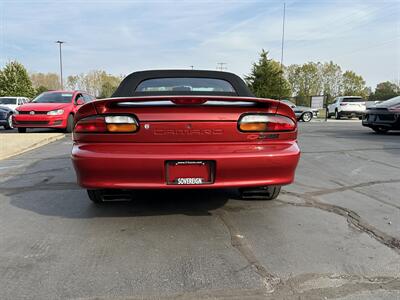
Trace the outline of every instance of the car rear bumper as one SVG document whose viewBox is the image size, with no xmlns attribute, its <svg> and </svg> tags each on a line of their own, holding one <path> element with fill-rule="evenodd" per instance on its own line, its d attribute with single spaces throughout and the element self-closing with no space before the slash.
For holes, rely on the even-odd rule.
<svg viewBox="0 0 400 300">
<path fill-rule="evenodd" d="M 363 126 L 368 127 L 384 127 L 396 129 L 400 129 L 400 114 L 390 113 L 370 113 L 366 114 L 363 114 L 362 123 Z"/>
<path fill-rule="evenodd" d="M 65 128 L 67 125 L 67 120 L 68 116 L 61 115 L 57 116 L 39 115 L 14 115 L 13 119 L 13 123 L 14 127 L 19 128 Z"/>
<path fill-rule="evenodd" d="M 78 182 L 83 188 L 94 189 L 113 188 L 118 189 L 168 189 L 191 188 L 225 188 L 292 184 L 300 155 L 300 151 L 297 142 L 287 141 L 274 144 L 220 143 L 216 144 L 149 144 L 117 143 L 74 144 L 72 151 L 72 159 Z M 215 166 L 213 184 L 191 185 L 173 185 L 167 184 L 165 167 L 166 161 L 212 161 Z"/>
<path fill-rule="evenodd" d="M 361 117 L 363 115 L 363 111 L 352 111 L 342 110 L 339 112 L 341 116 L 354 116 Z"/>
</svg>

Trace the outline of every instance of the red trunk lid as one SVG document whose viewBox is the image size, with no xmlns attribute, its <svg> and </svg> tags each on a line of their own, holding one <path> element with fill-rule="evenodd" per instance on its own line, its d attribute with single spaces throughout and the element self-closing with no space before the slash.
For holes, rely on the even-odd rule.
<svg viewBox="0 0 400 300">
<path fill-rule="evenodd" d="M 259 140 L 261 134 L 264 139 L 268 138 L 268 133 L 243 133 L 238 130 L 238 121 L 241 115 L 247 113 L 266 113 L 275 114 L 278 108 L 279 102 L 275 100 L 267 99 L 237 97 L 197 96 L 158 96 L 156 97 L 114 98 L 92 102 L 96 113 L 100 115 L 133 115 L 139 120 L 140 128 L 136 133 L 76 134 L 79 139 L 89 142 L 101 141 L 114 142 L 160 143 L 195 142 L 239 142 Z M 76 120 L 94 114 L 86 104 L 79 112 Z M 273 138 L 293 138 L 287 132 Z M 184 104 L 189 100 L 195 104 Z M 194 100 L 199 99 L 198 104 Z"/>
</svg>

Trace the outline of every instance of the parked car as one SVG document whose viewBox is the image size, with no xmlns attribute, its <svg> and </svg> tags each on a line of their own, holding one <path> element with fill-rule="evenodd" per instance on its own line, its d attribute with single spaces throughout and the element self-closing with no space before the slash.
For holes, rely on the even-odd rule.
<svg viewBox="0 0 400 300">
<path fill-rule="evenodd" d="M 13 97 L 9 96 L 11 97 L 0 97 L 0 106 L 7 107 L 13 110 L 14 110 L 19 106 L 30 101 L 29 98 L 23 97 Z"/>
<path fill-rule="evenodd" d="M 25 132 L 29 128 L 55 128 L 64 130 L 66 132 L 72 132 L 74 115 L 80 106 L 95 99 L 96 98 L 83 91 L 49 91 L 41 94 L 34 99 L 29 103 L 24 104 L 17 109 L 13 119 L 14 125 L 21 133 Z"/>
<path fill-rule="evenodd" d="M 366 108 L 365 101 L 362 97 L 356 96 L 344 96 L 342 97 L 338 97 L 334 99 L 334 102 L 327 107 L 327 117 L 330 118 L 333 116 L 337 119 L 339 119 L 344 116 L 349 117 L 347 118 L 358 117 L 360 120 L 362 117 L 362 115 Z"/>
<path fill-rule="evenodd" d="M 369 127 L 378 133 L 385 133 L 390 130 L 400 130 L 400 96 L 398 96 L 385 101 L 379 103 L 374 106 L 369 107 L 363 115 L 362 122 L 363 126 Z"/>
<path fill-rule="evenodd" d="M 10 130 L 8 129 L 13 129 L 12 117 L 14 112 L 12 109 L 6 106 L 0 106 L 0 126 L 3 126 L 5 129 Z"/>
<path fill-rule="evenodd" d="M 132 73 L 123 80 L 111 98 L 98 100 L 82 106 L 76 114 L 73 138 L 72 160 L 79 184 L 88 190 L 89 198 L 96 203 L 112 199 L 128 198 L 132 190 L 145 189 L 239 188 L 242 198 L 255 197 L 267 200 L 275 199 L 279 194 L 281 186 L 292 183 L 300 154 L 297 142 L 297 127 L 295 114 L 287 105 L 275 100 L 254 97 L 242 79 L 232 73 L 215 71 L 185 70 L 157 70 Z"/>
<path fill-rule="evenodd" d="M 309 122 L 311 121 L 313 117 L 317 117 L 318 115 L 318 109 L 313 109 L 309 107 L 303 106 L 298 106 L 296 105 L 292 102 L 288 100 L 282 100 L 280 101 L 288 105 L 294 112 L 296 116 L 297 120 L 301 120 L 305 122 Z"/>
</svg>

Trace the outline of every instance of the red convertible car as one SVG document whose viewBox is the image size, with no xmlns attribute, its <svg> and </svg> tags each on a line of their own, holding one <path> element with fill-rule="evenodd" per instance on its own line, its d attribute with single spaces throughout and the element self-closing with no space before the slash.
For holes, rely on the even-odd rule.
<svg viewBox="0 0 400 300">
<path fill-rule="evenodd" d="M 71 132 L 73 128 L 74 115 L 80 106 L 95 99 L 96 98 L 82 91 L 49 91 L 41 94 L 31 101 L 18 107 L 13 117 L 13 123 L 14 127 L 18 128 L 18 132 L 23 133 L 29 128 L 51 128 L 60 129 L 66 132 Z"/>
<path fill-rule="evenodd" d="M 276 198 L 282 185 L 290 184 L 293 180 L 300 154 L 297 142 L 297 126 L 295 114 L 289 106 L 276 100 L 255 98 L 240 77 L 228 72 L 187 70 L 158 70 L 132 73 L 124 79 L 111 98 L 100 100 L 83 105 L 76 114 L 73 135 L 72 159 L 79 184 L 88 190 L 89 197 L 94 203 L 123 198 L 135 189 L 238 188 L 243 198 L 254 197 L 269 200 Z"/>
</svg>

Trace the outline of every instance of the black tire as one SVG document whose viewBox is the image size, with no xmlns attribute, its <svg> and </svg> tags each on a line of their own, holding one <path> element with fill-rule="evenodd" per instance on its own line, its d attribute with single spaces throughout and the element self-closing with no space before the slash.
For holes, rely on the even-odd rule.
<svg viewBox="0 0 400 300">
<path fill-rule="evenodd" d="M 100 190 L 87 190 L 87 194 L 88 194 L 90 200 L 95 203 L 104 203 L 102 195 L 104 193 Z"/>
<path fill-rule="evenodd" d="M 384 134 L 388 132 L 389 130 L 389 129 L 385 127 L 374 126 L 372 127 L 371 127 L 376 133 L 380 134 Z"/>
<path fill-rule="evenodd" d="M 7 123 L 8 124 L 4 125 L 4 127 L 6 130 L 10 130 L 14 128 L 12 122 L 12 114 L 9 114 L 7 117 Z"/>
<path fill-rule="evenodd" d="M 363 120 L 361 119 L 364 117 L 360 116 L 358 118 L 359 120 Z"/>
<path fill-rule="evenodd" d="M 326 115 L 327 119 L 330 119 L 331 117 L 330 113 L 329 115 L 329 111 L 330 110 L 326 109 Z"/>
<path fill-rule="evenodd" d="M 18 132 L 21 133 L 26 133 L 27 129 L 28 128 L 18 128 Z"/>
<path fill-rule="evenodd" d="M 335 111 L 335 119 L 341 119 L 341 116 L 337 109 Z"/>
<path fill-rule="evenodd" d="M 267 200 L 268 201 L 273 200 L 277 198 L 280 192 L 281 188 L 281 186 L 265 186 L 267 187 L 247 188 L 239 189 L 240 197 L 242 199 Z"/>
<path fill-rule="evenodd" d="M 304 122 L 310 122 L 312 120 L 313 116 L 314 115 L 310 112 L 306 112 L 301 116 L 301 120 Z"/>
<path fill-rule="evenodd" d="M 69 133 L 71 133 L 73 130 L 74 117 L 71 113 L 68 117 L 67 121 L 67 125 L 64 131 L 64 132 Z"/>
</svg>

